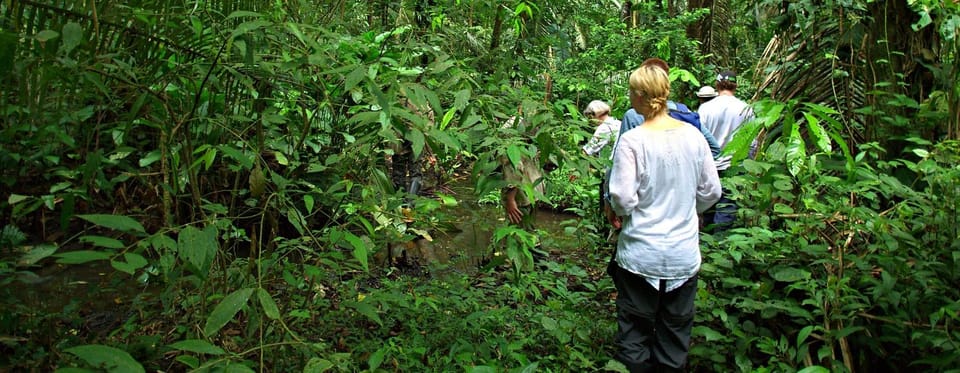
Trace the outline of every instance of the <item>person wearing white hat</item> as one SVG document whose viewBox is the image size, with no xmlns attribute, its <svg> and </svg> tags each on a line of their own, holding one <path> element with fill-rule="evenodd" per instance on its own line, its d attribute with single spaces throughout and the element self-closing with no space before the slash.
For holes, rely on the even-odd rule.
<svg viewBox="0 0 960 373">
<path fill-rule="evenodd" d="M 718 96 L 717 91 L 713 87 L 709 86 L 702 86 L 696 94 L 699 100 L 698 107 L 706 102 L 707 102 Z"/>
<path fill-rule="evenodd" d="M 723 150 L 732 139 L 736 131 L 746 122 L 753 118 L 754 114 L 749 105 L 735 96 L 737 86 L 735 73 L 731 71 L 723 71 L 717 76 L 716 97 L 702 104 L 698 109 L 703 127 L 710 131 Z M 727 198 L 727 190 L 724 190 L 723 195 L 715 207 L 715 213 L 708 212 L 704 216 L 704 225 L 714 224 L 715 232 L 721 232 L 730 228 L 734 223 L 737 208 L 735 202 Z M 731 164 L 731 156 L 727 155 L 717 160 L 716 166 L 722 177 Z M 751 145 L 751 154 L 753 154 L 756 143 Z"/>
<path fill-rule="evenodd" d="M 611 116 L 610 117 L 611 108 L 606 102 L 599 100 L 594 100 L 588 104 L 583 113 L 592 123 L 596 123 L 597 127 L 592 137 L 589 141 L 582 149 L 588 156 L 593 156 L 599 154 L 609 143 L 611 150 L 616 142 L 620 132 L 621 121 Z"/>
</svg>

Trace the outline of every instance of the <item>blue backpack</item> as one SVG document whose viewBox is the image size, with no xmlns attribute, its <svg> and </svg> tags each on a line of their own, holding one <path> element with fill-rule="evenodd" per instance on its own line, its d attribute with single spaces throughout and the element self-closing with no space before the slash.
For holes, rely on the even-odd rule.
<svg viewBox="0 0 960 373">
<path fill-rule="evenodd" d="M 690 110 L 687 106 L 681 103 L 676 103 L 672 101 L 668 101 L 667 105 L 668 111 L 668 115 L 673 118 L 690 124 L 697 128 L 703 135 L 709 146 L 712 154 L 715 158 L 719 156 L 721 152 L 721 148 L 710 131 L 705 130 L 701 128 L 701 123 L 699 114 Z"/>
<path fill-rule="evenodd" d="M 699 130 L 701 129 L 701 123 L 699 114 L 690 110 L 687 106 L 681 103 L 677 103 L 669 100 L 667 105 L 668 111 L 668 115 L 675 119 L 689 123 Z"/>
</svg>

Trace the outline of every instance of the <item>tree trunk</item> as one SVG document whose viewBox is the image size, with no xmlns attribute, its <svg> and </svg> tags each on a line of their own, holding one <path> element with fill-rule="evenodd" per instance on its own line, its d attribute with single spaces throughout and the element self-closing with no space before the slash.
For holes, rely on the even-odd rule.
<svg viewBox="0 0 960 373">
<path fill-rule="evenodd" d="M 493 28 L 491 36 L 490 51 L 495 52 L 499 48 L 500 44 L 500 40 L 502 35 L 503 17 L 502 12 L 498 5 L 495 9 L 495 16 Z"/>
<path fill-rule="evenodd" d="M 633 23 L 632 10 L 632 1 L 624 1 L 621 7 L 620 12 L 620 16 L 621 22 L 625 23 L 628 29 L 631 29 L 635 27 L 635 24 Z"/>
<path fill-rule="evenodd" d="M 687 36 L 691 39 L 701 41 L 701 53 L 707 55 L 711 52 L 710 47 L 711 43 L 709 30 L 710 30 L 713 17 L 712 11 L 710 13 L 695 22 L 687 26 Z M 700 9 L 712 9 L 714 5 L 714 0 L 690 0 L 688 3 L 688 9 L 692 11 Z"/>
<path fill-rule="evenodd" d="M 935 64 L 933 52 L 940 45 L 939 36 L 934 27 L 926 27 L 917 31 L 913 30 L 911 25 L 919 20 L 919 16 L 910 7 L 905 0 L 869 3 L 868 8 L 874 23 L 873 27 L 869 27 L 865 45 L 867 65 L 862 73 L 866 81 L 866 88 L 884 90 L 891 94 L 902 94 L 920 103 L 934 90 L 936 82 L 930 70 L 920 63 Z M 868 116 L 866 126 L 866 141 L 887 141 L 893 136 L 903 135 L 918 129 L 911 125 L 898 126 L 880 123 L 878 117 Z M 895 105 L 889 105 L 890 98 L 882 95 L 867 95 L 868 104 L 884 107 L 888 116 L 901 115 L 907 118 L 913 117 L 916 109 Z M 892 140 L 888 145 L 889 154 L 894 156 L 898 155 L 903 144 L 894 144 Z M 925 133 L 924 137 L 930 139 L 938 136 L 932 133 Z M 910 84 L 901 85 L 902 81 Z"/>
</svg>

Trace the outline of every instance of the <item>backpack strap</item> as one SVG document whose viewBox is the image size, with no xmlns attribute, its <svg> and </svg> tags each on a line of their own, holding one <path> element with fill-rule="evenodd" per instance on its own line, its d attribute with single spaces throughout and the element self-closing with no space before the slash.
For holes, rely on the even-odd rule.
<svg viewBox="0 0 960 373">
<path fill-rule="evenodd" d="M 687 106 L 681 103 L 677 103 L 672 101 L 667 101 L 668 115 L 676 119 L 689 123 L 699 130 L 701 129 L 701 124 L 699 114 L 691 111 Z"/>
</svg>

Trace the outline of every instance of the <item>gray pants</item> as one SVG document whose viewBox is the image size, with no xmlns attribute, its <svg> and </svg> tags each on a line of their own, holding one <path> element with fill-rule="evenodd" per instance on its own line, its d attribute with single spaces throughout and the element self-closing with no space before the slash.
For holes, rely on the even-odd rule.
<svg viewBox="0 0 960 373">
<path fill-rule="evenodd" d="M 651 287 L 644 278 L 616 266 L 613 270 L 613 277 L 618 293 L 616 301 L 618 329 L 616 340 L 619 350 L 615 358 L 626 365 L 631 372 L 682 372 L 686 365 L 690 339 L 694 317 L 694 305 L 697 289 L 697 279 L 696 275 L 677 289 L 667 292 Z M 661 280 L 660 289 L 665 288 L 665 283 Z"/>
</svg>

